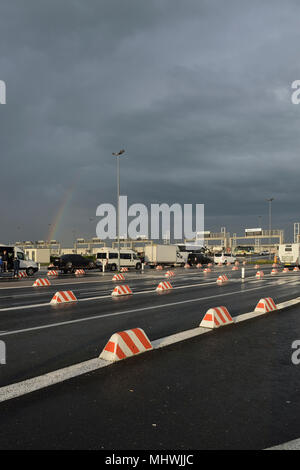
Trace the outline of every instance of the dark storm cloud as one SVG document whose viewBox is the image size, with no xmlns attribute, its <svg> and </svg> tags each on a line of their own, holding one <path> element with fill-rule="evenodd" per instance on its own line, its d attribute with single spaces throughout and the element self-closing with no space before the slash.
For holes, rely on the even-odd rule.
<svg viewBox="0 0 300 470">
<path fill-rule="evenodd" d="M 214 230 L 224 225 L 233 232 L 247 226 L 258 225 L 260 214 L 267 228 L 267 197 L 274 196 L 274 224 L 288 228 L 296 220 L 300 199 L 298 191 L 298 168 L 300 141 L 300 106 L 291 105 L 291 82 L 300 78 L 299 28 L 300 8 L 296 1 L 240 1 L 168 0 L 50 1 L 33 0 L 11 2 L 4 0 L 0 7 L 0 78 L 7 83 L 7 105 L 0 107 L 0 125 L 1 159 L 5 174 L 1 181 L 2 208 L 1 213 L 1 239 L 39 239 L 45 236 L 69 188 L 76 187 L 58 236 L 70 241 L 74 229 L 78 235 L 92 234 L 93 226 L 89 221 L 99 203 L 115 201 L 115 162 L 110 153 L 124 147 L 127 155 L 122 160 L 122 192 L 128 195 L 130 202 L 157 202 L 204 203 L 206 207 L 206 226 Z M 16 226 L 22 227 L 16 235 Z"/>
</svg>

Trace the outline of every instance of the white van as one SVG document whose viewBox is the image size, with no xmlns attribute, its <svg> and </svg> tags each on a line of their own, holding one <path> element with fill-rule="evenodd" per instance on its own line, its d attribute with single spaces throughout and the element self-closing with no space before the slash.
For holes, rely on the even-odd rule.
<svg viewBox="0 0 300 470">
<path fill-rule="evenodd" d="M 282 264 L 287 267 L 290 266 L 300 266 L 300 244 L 298 243 L 292 243 L 290 244 L 280 244 L 279 247 L 278 253 L 279 259 Z"/>
<path fill-rule="evenodd" d="M 96 263 L 99 264 L 105 262 L 107 269 L 114 271 L 118 269 L 118 250 L 112 248 L 104 247 L 99 249 L 96 255 Z M 130 249 L 120 249 L 120 267 L 136 268 L 136 270 L 140 270 L 142 266 L 141 259 L 137 256 L 136 252 Z"/>
<path fill-rule="evenodd" d="M 216 253 L 214 256 L 214 263 L 217 264 L 221 263 L 225 265 L 226 264 L 230 263 L 234 263 L 236 261 L 236 257 L 231 254 L 233 253 Z"/>
<path fill-rule="evenodd" d="M 33 261 L 28 259 L 24 252 L 21 248 L 15 246 L 7 245 L 0 244 L 0 257 L 3 257 L 5 250 L 8 258 L 8 266 L 7 264 L 8 271 L 13 271 L 13 260 L 16 256 L 20 261 L 20 270 L 26 271 L 27 275 L 31 276 L 38 271 L 38 264 Z"/>
</svg>

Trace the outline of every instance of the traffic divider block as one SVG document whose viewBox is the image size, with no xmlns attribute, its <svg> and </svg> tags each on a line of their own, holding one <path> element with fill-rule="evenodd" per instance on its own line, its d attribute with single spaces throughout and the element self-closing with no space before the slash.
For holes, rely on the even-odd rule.
<svg viewBox="0 0 300 470">
<path fill-rule="evenodd" d="M 221 263 L 218 263 L 219 268 L 220 267 L 223 266 L 223 263 L 219 262 Z"/>
<path fill-rule="evenodd" d="M 262 298 L 264 299 L 260 299 L 255 309 L 255 312 L 267 313 L 273 311 L 277 310 L 277 307 L 273 299 L 271 298 Z"/>
<path fill-rule="evenodd" d="M 210 268 L 206 268 L 202 271 L 205 273 L 211 272 L 211 269 Z"/>
<path fill-rule="evenodd" d="M 199 326 L 201 327 L 208 328 L 212 329 L 217 328 L 231 324 L 235 323 L 234 322 L 231 316 L 226 307 L 222 306 L 214 308 L 212 308 L 207 311 Z"/>
<path fill-rule="evenodd" d="M 185 270 L 186 269 L 192 268 L 191 267 L 187 262 L 184 266 Z"/>
<path fill-rule="evenodd" d="M 120 270 L 120 272 L 128 272 L 129 271 L 127 267 L 122 267 Z"/>
<path fill-rule="evenodd" d="M 195 266 L 199 269 L 200 268 L 202 268 L 202 264 L 200 263 L 199 263 Z"/>
<path fill-rule="evenodd" d="M 115 287 L 111 295 L 114 296 L 130 295 L 133 294 L 133 293 L 129 286 L 127 285 L 120 285 L 116 287 Z"/>
<path fill-rule="evenodd" d="M 165 277 L 174 277 L 175 275 L 176 274 L 172 271 L 168 271 L 165 273 Z"/>
<path fill-rule="evenodd" d="M 163 281 L 159 283 L 156 289 L 156 291 L 161 292 L 159 291 L 164 291 L 169 290 L 173 288 L 170 282 L 168 281 Z"/>
<path fill-rule="evenodd" d="M 254 266 L 254 269 L 259 269 L 260 266 L 257 264 Z"/>
<path fill-rule="evenodd" d="M 289 268 L 284 268 L 282 272 L 284 273 L 288 273 L 289 272 Z"/>
<path fill-rule="evenodd" d="M 277 268 L 277 263 L 273 263 L 272 268 Z"/>
<path fill-rule="evenodd" d="M 83 269 L 76 269 L 75 271 L 75 275 L 85 275 L 85 270 Z"/>
<path fill-rule="evenodd" d="M 149 339 L 145 333 L 141 328 L 134 328 L 136 329 L 128 330 L 124 331 L 113 334 L 100 355 L 100 359 L 103 359 L 107 361 L 114 362 L 122 360 L 130 357 L 135 356 L 153 349 L 152 345 Z"/>
<path fill-rule="evenodd" d="M 72 291 L 58 291 L 53 297 L 50 303 L 53 304 L 57 304 L 73 302 L 77 302 L 77 298 L 76 297 Z"/>
<path fill-rule="evenodd" d="M 233 266 L 232 269 L 232 271 L 236 271 L 240 269 L 239 268 L 238 266 Z"/>
<path fill-rule="evenodd" d="M 48 270 L 47 276 L 58 276 L 58 271 L 54 270 L 50 270 L 49 272 Z"/>
<path fill-rule="evenodd" d="M 219 284 L 222 284 L 228 282 L 228 277 L 226 275 L 223 275 L 219 276 L 216 282 Z"/>
<path fill-rule="evenodd" d="M 18 273 L 18 277 L 21 278 L 27 278 L 28 276 L 26 272 L 27 271 L 21 271 Z"/>
<path fill-rule="evenodd" d="M 112 278 L 113 281 L 121 281 L 125 280 L 125 276 L 122 274 L 115 274 Z"/>
<path fill-rule="evenodd" d="M 46 287 L 51 285 L 50 281 L 46 278 L 39 278 L 38 280 L 37 278 L 33 284 L 33 287 Z"/>
<path fill-rule="evenodd" d="M 160 265 L 158 265 L 157 267 L 156 265 L 156 270 L 161 270 L 164 268 Z"/>
<path fill-rule="evenodd" d="M 208 263 L 207 267 L 208 265 L 208 267 L 212 267 L 212 263 Z"/>
<path fill-rule="evenodd" d="M 271 275 L 274 275 L 278 273 L 278 269 L 274 268 L 273 268 L 271 272 Z"/>
<path fill-rule="evenodd" d="M 256 278 L 259 278 L 260 279 L 264 277 L 264 272 L 262 271 L 258 271 L 256 274 Z"/>
<path fill-rule="evenodd" d="M 300 271 L 299 267 L 297 266 L 295 266 L 293 270 L 295 272 Z"/>
</svg>

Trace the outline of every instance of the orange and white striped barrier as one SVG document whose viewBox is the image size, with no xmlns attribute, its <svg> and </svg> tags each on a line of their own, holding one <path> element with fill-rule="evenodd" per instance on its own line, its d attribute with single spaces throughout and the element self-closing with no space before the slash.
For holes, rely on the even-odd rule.
<svg viewBox="0 0 300 470">
<path fill-rule="evenodd" d="M 278 273 L 278 270 L 274 268 L 273 268 L 271 272 L 271 275 L 274 275 Z"/>
<path fill-rule="evenodd" d="M 235 263 L 235 266 L 239 266 L 239 262 L 237 260 Z"/>
<path fill-rule="evenodd" d="M 242 265 L 243 264 L 244 267 L 247 263 L 246 261 L 243 261 Z"/>
<path fill-rule="evenodd" d="M 47 272 L 47 276 L 58 276 L 58 271 L 54 270 L 51 270 Z"/>
<path fill-rule="evenodd" d="M 214 308 L 212 308 L 207 311 L 199 326 L 201 327 L 208 328 L 219 328 L 219 327 L 234 323 L 234 322 L 226 307 L 222 306 Z"/>
<path fill-rule="evenodd" d="M 211 272 L 211 269 L 209 268 L 205 268 L 203 271 L 203 273 L 206 273 Z"/>
<path fill-rule="evenodd" d="M 50 303 L 53 304 L 67 303 L 71 302 L 75 302 L 78 300 L 72 291 L 58 291 L 53 297 Z"/>
<path fill-rule="evenodd" d="M 219 276 L 216 282 L 219 284 L 222 284 L 228 282 L 228 277 L 226 275 L 223 275 Z"/>
<path fill-rule="evenodd" d="M 184 266 L 185 269 L 190 269 L 191 267 L 187 262 Z"/>
<path fill-rule="evenodd" d="M 277 263 L 273 263 L 272 268 L 277 268 Z"/>
<path fill-rule="evenodd" d="M 170 277 L 174 277 L 175 275 L 176 274 L 172 271 L 168 271 L 164 274 L 166 275 L 164 276 L 169 278 Z"/>
<path fill-rule="evenodd" d="M 284 268 L 282 272 L 284 273 L 288 273 L 289 272 L 289 268 Z"/>
<path fill-rule="evenodd" d="M 208 265 L 208 267 L 212 267 L 212 263 L 208 263 L 207 267 Z"/>
<path fill-rule="evenodd" d="M 129 286 L 127 285 L 120 285 L 116 287 L 115 287 L 111 295 L 114 296 L 130 295 L 133 294 L 133 293 Z"/>
<path fill-rule="evenodd" d="M 254 266 L 254 269 L 259 269 L 260 266 L 257 264 Z"/>
<path fill-rule="evenodd" d="M 262 278 L 264 276 L 264 272 L 262 271 L 258 271 L 256 274 L 256 278 Z"/>
<path fill-rule="evenodd" d="M 107 361 L 115 362 L 149 351 L 153 349 L 152 345 L 149 339 L 145 333 L 141 328 L 134 328 L 136 329 L 128 330 L 124 331 L 113 334 L 103 350 L 99 357 Z"/>
<path fill-rule="evenodd" d="M 122 274 L 115 274 L 112 278 L 113 281 L 121 281 L 125 280 L 125 276 Z"/>
<path fill-rule="evenodd" d="M 18 273 L 18 277 L 21 278 L 27 278 L 28 276 L 26 272 L 27 271 L 21 271 Z"/>
<path fill-rule="evenodd" d="M 200 263 L 199 262 L 196 266 L 196 268 L 199 268 L 197 269 L 202 268 L 202 264 Z"/>
<path fill-rule="evenodd" d="M 160 265 L 158 265 L 157 267 L 156 265 L 156 270 L 161 270 L 164 268 Z"/>
<path fill-rule="evenodd" d="M 126 267 L 122 267 L 120 270 L 120 272 L 123 272 L 121 273 L 126 272 L 127 272 L 130 270 Z"/>
<path fill-rule="evenodd" d="M 50 281 L 46 278 L 39 278 L 38 280 L 37 278 L 33 284 L 33 287 L 46 287 L 51 285 Z"/>
<path fill-rule="evenodd" d="M 159 283 L 156 289 L 156 291 L 160 292 L 163 291 L 169 290 L 173 288 L 170 282 L 168 281 L 163 281 Z"/>
<path fill-rule="evenodd" d="M 85 275 L 85 270 L 83 269 L 76 269 L 75 271 L 75 275 Z"/>
<path fill-rule="evenodd" d="M 240 269 L 239 268 L 238 266 L 233 266 L 232 269 L 232 271 L 236 271 Z"/>
<path fill-rule="evenodd" d="M 295 266 L 293 270 L 295 272 L 300 271 L 299 267 L 297 266 Z"/>
<path fill-rule="evenodd" d="M 262 298 L 264 299 L 260 299 L 255 309 L 255 312 L 267 313 L 273 311 L 277 310 L 277 307 L 273 299 L 271 298 Z"/>
<path fill-rule="evenodd" d="M 219 266 L 221 267 L 222 265 L 223 267 L 223 263 L 219 262 L 218 265 Z"/>
</svg>

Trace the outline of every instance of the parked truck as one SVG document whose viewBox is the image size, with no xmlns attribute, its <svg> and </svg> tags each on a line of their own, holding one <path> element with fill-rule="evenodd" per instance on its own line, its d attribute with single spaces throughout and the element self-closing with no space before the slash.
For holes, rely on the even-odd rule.
<svg viewBox="0 0 300 470">
<path fill-rule="evenodd" d="M 154 245 L 145 246 L 145 261 L 149 266 L 153 268 L 158 265 L 167 266 L 184 266 L 187 260 L 188 252 L 184 253 L 180 252 L 178 246 L 174 245 L 166 245 L 152 244 Z"/>
<path fill-rule="evenodd" d="M 279 247 L 278 254 L 280 262 L 286 267 L 293 267 L 297 266 L 300 267 L 300 243 L 293 243 L 289 244 L 280 244 Z"/>
</svg>

